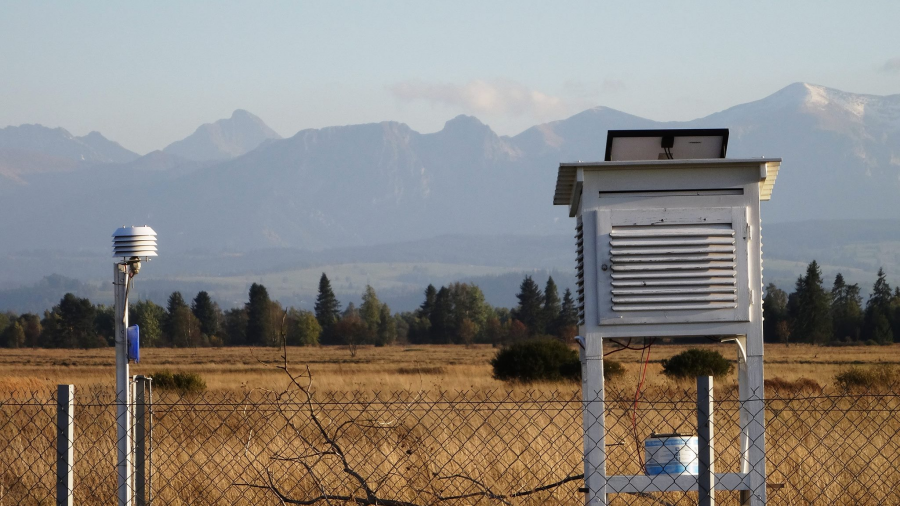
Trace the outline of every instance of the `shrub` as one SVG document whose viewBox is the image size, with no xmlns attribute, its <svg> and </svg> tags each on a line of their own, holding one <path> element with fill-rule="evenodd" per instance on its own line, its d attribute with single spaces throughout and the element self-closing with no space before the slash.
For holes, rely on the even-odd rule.
<svg viewBox="0 0 900 506">
<path fill-rule="evenodd" d="M 734 366 L 717 351 L 697 349 L 692 348 L 662 361 L 663 373 L 668 376 L 677 379 L 688 379 L 700 376 L 712 376 L 719 378 L 729 374 Z"/>
<path fill-rule="evenodd" d="M 576 381 L 580 379 L 580 361 L 577 353 L 561 342 L 551 339 L 536 339 L 513 344 L 500 350 L 491 361 L 494 378 L 505 381 L 514 381 L 526 383 L 537 381 Z"/>
<path fill-rule="evenodd" d="M 541 338 L 512 344 L 500 350 L 491 361 L 494 378 L 505 381 L 528 383 L 538 381 L 581 381 L 581 364 L 577 352 L 558 340 L 550 338 Z M 604 360 L 604 376 L 608 381 L 625 373 L 621 363 L 610 360 Z"/>
<path fill-rule="evenodd" d="M 894 367 L 888 364 L 880 364 L 869 368 L 852 367 L 841 372 L 835 376 L 835 380 L 838 386 L 845 390 L 853 390 L 857 389 L 872 390 L 889 388 L 895 384 L 898 378 Z"/>
<path fill-rule="evenodd" d="M 204 391 L 207 388 L 205 382 L 199 374 L 186 372 L 171 373 L 170 371 L 165 370 L 155 372 L 150 376 L 152 379 L 152 388 L 160 390 L 175 390 L 181 393 L 191 393 Z"/>
</svg>

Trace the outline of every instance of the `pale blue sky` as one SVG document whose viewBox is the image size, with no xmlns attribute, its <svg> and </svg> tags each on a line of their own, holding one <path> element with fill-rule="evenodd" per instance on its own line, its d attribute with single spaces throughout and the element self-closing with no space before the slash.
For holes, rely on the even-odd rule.
<svg viewBox="0 0 900 506">
<path fill-rule="evenodd" d="M 0 126 L 34 123 L 64 127 L 79 136 L 95 130 L 142 154 L 189 135 L 199 124 L 228 116 L 236 107 L 252 111 L 285 137 L 305 128 L 388 120 L 401 121 L 422 132 L 438 131 L 446 120 L 460 113 L 474 114 L 502 134 L 515 134 L 536 123 L 563 118 L 591 106 L 603 105 L 657 120 L 691 119 L 765 96 L 795 81 L 805 81 L 853 92 L 884 95 L 900 93 L 900 2 L 762 1 L 637 2 L 633 1 L 512 2 L 455 0 L 451 2 L 142 2 L 0 2 Z"/>
</svg>

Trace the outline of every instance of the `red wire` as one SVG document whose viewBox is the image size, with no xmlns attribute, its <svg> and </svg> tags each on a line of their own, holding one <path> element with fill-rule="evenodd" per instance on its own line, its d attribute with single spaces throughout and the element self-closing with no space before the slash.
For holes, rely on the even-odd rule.
<svg viewBox="0 0 900 506">
<path fill-rule="evenodd" d="M 643 362 L 642 367 L 641 376 L 635 395 L 632 413 L 632 421 L 633 433 L 637 449 L 638 457 L 642 470 L 644 466 L 643 455 L 641 451 L 640 444 L 638 437 L 636 425 L 636 411 L 641 392 L 645 379 L 647 370 L 649 365 L 650 353 L 650 348 L 653 343 L 652 338 L 649 343 L 642 348 L 642 352 L 641 361 Z M 644 356 L 644 351 L 646 348 L 646 359 Z"/>
</svg>

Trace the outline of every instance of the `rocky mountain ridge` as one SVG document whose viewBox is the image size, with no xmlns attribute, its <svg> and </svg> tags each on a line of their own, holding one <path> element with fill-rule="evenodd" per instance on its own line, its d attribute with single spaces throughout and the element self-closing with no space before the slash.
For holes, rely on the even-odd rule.
<svg viewBox="0 0 900 506">
<path fill-rule="evenodd" d="M 33 174 L 26 188 L 0 186 L 0 211 L 16 210 L 23 219 L 0 224 L 0 232 L 17 239 L 3 249 L 46 248 L 61 240 L 77 248 L 105 247 L 105 236 L 122 223 L 150 223 L 161 233 L 160 247 L 173 253 L 199 248 L 242 251 L 271 247 L 318 249 L 404 241 L 450 234 L 565 234 L 572 227 L 564 209 L 549 205 L 559 162 L 603 159 L 607 129 L 727 127 L 731 130 L 728 157 L 781 156 L 784 160 L 772 201 L 763 205 L 764 218 L 770 222 L 821 219 L 900 219 L 900 122 L 900 95 L 882 97 L 854 94 L 805 83 L 795 83 L 765 98 L 687 122 L 656 122 L 604 107 L 589 109 L 566 119 L 532 127 L 515 136 L 500 136 L 473 116 L 452 118 L 438 133 L 421 134 L 403 123 L 389 122 L 303 130 L 286 139 L 266 138 L 257 147 L 223 160 L 194 161 L 165 150 L 123 163 L 94 164 L 73 172 Z M 247 120 L 259 127 L 261 119 L 237 111 L 231 118 L 211 125 Z M 125 191 L 114 191 L 123 184 L 111 174 L 135 176 Z M 46 232 L 39 237 L 30 232 L 38 225 Z"/>
</svg>

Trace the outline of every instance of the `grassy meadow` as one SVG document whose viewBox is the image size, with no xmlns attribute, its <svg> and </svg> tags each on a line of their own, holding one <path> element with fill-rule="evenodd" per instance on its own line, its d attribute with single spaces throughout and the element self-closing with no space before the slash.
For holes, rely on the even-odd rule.
<svg viewBox="0 0 900 506">
<path fill-rule="evenodd" d="M 319 402 L 314 408 L 326 431 L 343 447 L 349 462 L 384 498 L 405 500 L 412 504 L 503 504 L 476 494 L 480 492 L 509 493 L 551 483 L 582 472 L 582 433 L 578 383 L 507 385 L 493 379 L 488 361 L 496 351 L 488 346 L 392 346 L 383 348 L 361 347 L 353 358 L 346 347 L 288 348 L 288 361 L 296 370 L 310 369 Z M 271 491 L 245 486 L 274 484 L 293 499 L 313 497 L 325 490 L 334 495 L 365 495 L 333 459 L 296 394 L 278 395 L 288 389 L 287 377 L 274 366 L 281 363 L 281 350 L 268 348 L 143 349 L 143 361 L 132 368 L 134 375 L 163 370 L 200 373 L 208 391 L 198 396 L 161 392 L 154 396 L 154 491 L 156 505 L 281 504 Z M 76 504 L 110 504 L 115 496 L 113 383 L 114 357 L 112 350 L 0 350 L 0 464 L 0 504 L 53 504 L 55 408 L 48 395 L 58 383 L 76 384 Z M 769 482 L 785 486 L 771 492 L 769 504 L 897 504 L 900 499 L 900 471 L 892 464 L 900 459 L 896 434 L 900 432 L 900 397 L 822 397 L 816 392 L 781 392 L 787 400 L 773 400 L 767 410 L 768 466 Z M 627 372 L 609 386 L 623 394 L 609 402 L 607 417 L 610 474 L 640 474 L 640 441 L 652 431 L 692 429 L 693 383 L 675 383 L 663 377 L 659 361 L 687 348 L 683 345 L 660 345 L 652 347 L 644 399 L 634 420 L 631 400 L 640 370 L 641 352 L 621 351 L 611 357 L 622 362 Z M 900 363 L 900 346 L 838 348 L 768 345 L 766 378 L 811 379 L 834 395 L 834 375 L 848 368 Z M 736 380 L 735 373 L 717 383 L 723 398 L 717 403 L 717 472 L 738 470 Z M 581 503 L 579 479 L 554 489 L 510 501 L 522 505 Z M 696 504 L 696 493 L 669 493 L 655 496 L 618 495 L 612 504 Z M 48 402 L 16 404 L 14 392 L 43 392 Z M 737 494 L 717 492 L 719 504 L 737 504 Z M 705 345 L 733 357 L 733 344 Z M 434 402 L 442 394 L 462 402 Z M 451 495 L 467 496 L 457 500 L 438 500 Z M 349 404 L 328 399 L 353 400 Z"/>
<path fill-rule="evenodd" d="M 423 345 L 405 346 L 360 347 L 355 357 L 343 346 L 291 347 L 287 350 L 289 364 L 294 367 L 309 367 L 318 391 L 467 391 L 517 389 L 577 391 L 578 384 L 551 384 L 509 385 L 493 379 L 489 362 L 497 350 L 489 346 Z M 143 349 L 141 363 L 130 366 L 132 374 L 148 375 L 161 370 L 199 373 L 205 381 L 209 390 L 216 391 L 262 388 L 278 390 L 287 387 L 287 377 L 274 366 L 282 363 L 281 350 L 274 348 L 233 348 L 151 349 Z M 0 349 L 0 391 L 46 389 L 69 383 L 79 387 L 114 386 L 115 351 L 109 348 L 89 350 Z M 836 374 L 852 366 L 864 367 L 881 363 L 900 364 L 900 345 L 828 348 L 806 345 L 767 344 L 766 348 L 765 371 L 767 379 L 777 378 L 792 381 L 802 378 L 812 379 L 824 387 L 832 385 Z M 672 386 L 673 382 L 661 374 L 661 361 L 692 346 L 717 350 L 730 359 L 736 355 L 734 344 L 656 345 L 651 348 L 646 383 L 651 387 Z M 641 360 L 641 352 L 624 350 L 608 357 L 623 364 L 626 373 L 611 386 L 627 389 L 637 383 Z M 736 383 L 736 372 L 718 382 L 723 386 Z"/>
</svg>

